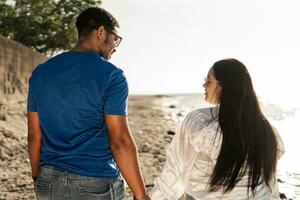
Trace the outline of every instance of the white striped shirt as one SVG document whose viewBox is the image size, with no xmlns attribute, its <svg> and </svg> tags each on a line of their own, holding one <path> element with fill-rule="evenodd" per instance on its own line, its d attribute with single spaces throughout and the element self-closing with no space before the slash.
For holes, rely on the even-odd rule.
<svg viewBox="0 0 300 200">
<path fill-rule="evenodd" d="M 208 192 L 208 182 L 215 166 L 220 149 L 222 140 L 222 133 L 221 135 L 218 121 L 212 117 L 217 115 L 217 107 L 213 108 L 206 108 L 196 110 L 187 115 L 176 135 L 174 137 L 166 153 L 166 162 L 163 170 L 160 176 L 156 178 L 154 187 L 150 193 L 151 200 L 178 200 L 185 192 L 197 200 L 203 200 L 222 199 L 226 200 L 231 199 L 237 200 L 260 199 L 280 199 L 278 189 L 276 178 L 274 177 L 271 183 L 271 190 L 269 189 L 264 181 L 255 188 L 255 196 L 252 196 L 251 189 L 248 197 L 247 193 L 248 176 L 247 174 L 239 181 L 231 192 L 225 194 L 221 191 L 213 192 Z M 276 130 L 275 130 L 278 143 L 278 152 L 280 158 L 284 152 L 284 147 L 281 139 Z"/>
</svg>

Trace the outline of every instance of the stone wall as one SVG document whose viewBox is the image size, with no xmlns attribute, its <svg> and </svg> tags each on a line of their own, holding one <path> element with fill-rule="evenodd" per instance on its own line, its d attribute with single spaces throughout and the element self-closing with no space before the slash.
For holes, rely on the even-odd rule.
<svg viewBox="0 0 300 200">
<path fill-rule="evenodd" d="M 47 59 L 47 57 L 35 51 L 34 50 L 14 41 L 8 39 L 4 37 L 0 36 L 0 104 L 4 101 L 9 101 L 15 99 L 25 98 L 27 95 L 28 84 L 28 80 L 30 76 L 32 71 L 37 64 L 41 63 Z"/>
</svg>

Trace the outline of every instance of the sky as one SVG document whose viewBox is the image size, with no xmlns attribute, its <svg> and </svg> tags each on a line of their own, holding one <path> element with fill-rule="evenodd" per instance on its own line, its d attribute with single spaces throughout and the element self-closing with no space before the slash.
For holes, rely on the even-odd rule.
<svg viewBox="0 0 300 200">
<path fill-rule="evenodd" d="M 298 104 L 299 98 L 297 92 L 300 81 L 298 76 L 300 45 L 300 2 L 296 0 L 225 0 L 179 0 L 102 0 L 102 6 L 116 17 L 120 24 L 120 30 L 123 40 L 111 61 L 124 70 L 128 80 L 131 94 L 155 94 L 178 93 L 203 93 L 202 83 L 209 69 L 216 61 L 225 58 L 236 58 L 243 62 L 248 68 L 257 93 L 277 103 Z"/>
</svg>

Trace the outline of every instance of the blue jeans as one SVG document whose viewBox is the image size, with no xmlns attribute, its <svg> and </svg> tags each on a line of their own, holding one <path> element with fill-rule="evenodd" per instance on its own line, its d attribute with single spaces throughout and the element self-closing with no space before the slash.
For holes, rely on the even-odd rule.
<svg viewBox="0 0 300 200">
<path fill-rule="evenodd" d="M 37 179 L 37 188 L 36 195 L 38 200 L 125 200 L 125 191 L 124 184 L 123 180 L 119 177 L 111 178 L 107 178 L 87 177 L 59 170 L 53 167 L 49 166 L 42 166 L 39 175 Z"/>
</svg>

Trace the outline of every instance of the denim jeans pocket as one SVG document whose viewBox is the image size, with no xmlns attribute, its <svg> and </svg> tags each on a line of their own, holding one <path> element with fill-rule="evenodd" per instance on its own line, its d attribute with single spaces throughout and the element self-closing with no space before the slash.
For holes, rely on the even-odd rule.
<svg viewBox="0 0 300 200">
<path fill-rule="evenodd" d="M 112 188 L 108 185 L 98 185 L 97 183 L 93 183 L 93 185 L 87 185 L 87 184 L 79 186 L 79 189 L 81 197 L 82 200 L 112 200 Z"/>
<path fill-rule="evenodd" d="M 52 184 L 48 182 L 44 182 L 38 179 L 37 182 L 37 192 L 36 197 L 37 195 L 37 200 L 50 200 L 51 198 L 51 196 Z"/>
<path fill-rule="evenodd" d="M 113 189 L 113 194 L 114 200 L 125 200 L 125 192 L 124 181 L 121 179 L 118 180 L 114 183 L 111 185 L 112 191 Z"/>
</svg>

